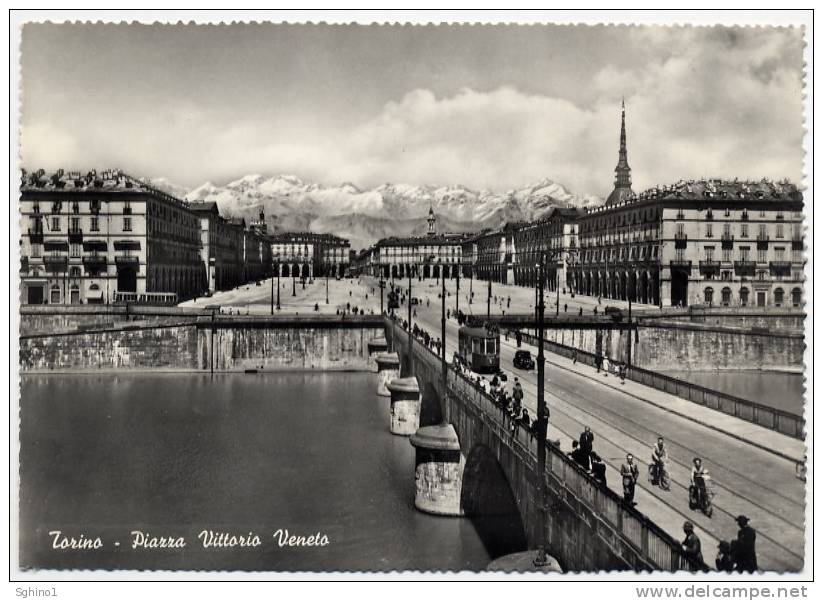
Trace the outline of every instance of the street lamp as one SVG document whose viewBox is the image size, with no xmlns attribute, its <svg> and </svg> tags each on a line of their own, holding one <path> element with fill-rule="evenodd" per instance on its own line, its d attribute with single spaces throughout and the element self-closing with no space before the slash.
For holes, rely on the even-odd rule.
<svg viewBox="0 0 823 601">
<path fill-rule="evenodd" d="M 328 277 L 328 259 L 326 258 L 325 266 L 324 267 L 325 273 L 326 295 L 326 303 L 328 306 L 329 302 L 329 298 Z"/>
<path fill-rule="evenodd" d="M 545 368 L 544 343 L 544 312 L 543 285 L 545 254 L 541 252 L 540 261 L 537 266 L 539 275 L 538 288 L 537 324 L 538 328 L 537 388 L 537 471 L 536 478 L 538 507 L 538 548 L 536 556 L 533 562 L 535 566 L 545 566 L 547 562 L 546 550 L 547 546 L 546 535 L 547 513 L 545 489 L 545 481 L 546 447 L 549 412 L 545 399 Z"/>
</svg>

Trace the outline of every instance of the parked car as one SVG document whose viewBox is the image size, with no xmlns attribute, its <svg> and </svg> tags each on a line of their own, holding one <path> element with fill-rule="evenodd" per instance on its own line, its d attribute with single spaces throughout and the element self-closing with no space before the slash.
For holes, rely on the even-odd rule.
<svg viewBox="0 0 823 601">
<path fill-rule="evenodd" d="M 513 364 L 515 368 L 526 370 L 533 370 L 535 367 L 535 363 L 531 355 L 530 351 L 526 350 L 519 350 L 514 354 Z"/>
</svg>

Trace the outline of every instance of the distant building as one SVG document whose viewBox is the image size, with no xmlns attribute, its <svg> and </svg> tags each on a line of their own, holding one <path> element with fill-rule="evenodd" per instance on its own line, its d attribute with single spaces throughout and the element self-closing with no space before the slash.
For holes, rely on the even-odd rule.
<svg viewBox="0 0 823 601">
<path fill-rule="evenodd" d="M 242 256 L 242 230 L 232 225 L 231 221 L 221 216 L 216 203 L 212 201 L 189 202 L 189 207 L 197 216 L 199 221 L 201 246 L 200 251 L 201 260 L 206 267 L 209 293 L 230 289 L 237 286 L 242 280 L 243 267 L 240 260 Z"/>
<path fill-rule="evenodd" d="M 147 184 L 118 171 L 67 173 L 61 170 L 49 176 L 41 169 L 33 173 L 22 172 L 20 208 L 22 220 L 21 263 L 22 302 L 30 304 L 68 304 L 120 302 L 177 302 L 203 293 L 207 289 L 206 271 L 200 255 L 200 226 L 197 215 L 183 202 Z"/>
<path fill-rule="evenodd" d="M 514 231 L 513 254 L 516 258 L 514 280 L 517 285 L 536 286 L 538 279 L 538 267 L 541 257 L 545 257 L 544 285 L 552 292 L 556 287 L 572 289 L 570 276 L 579 261 L 578 221 L 586 212 L 582 209 L 571 207 L 555 207 L 542 219 L 522 225 Z"/>
<path fill-rule="evenodd" d="M 350 258 L 350 244 L 348 240 L 331 234 L 307 232 L 285 232 L 270 237 L 271 259 L 282 276 L 308 278 L 327 276 L 342 277 L 348 273 Z"/>
</svg>

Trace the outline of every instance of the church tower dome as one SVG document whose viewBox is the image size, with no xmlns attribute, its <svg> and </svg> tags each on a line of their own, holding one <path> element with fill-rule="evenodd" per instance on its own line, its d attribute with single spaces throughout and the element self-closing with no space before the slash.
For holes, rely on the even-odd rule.
<svg viewBox="0 0 823 601">
<path fill-rule="evenodd" d="M 429 237 L 433 237 L 436 235 L 436 231 L 435 227 L 436 223 L 436 217 L 433 210 L 431 204 L 430 207 L 427 219 L 428 225 L 428 229 L 427 234 Z"/>
</svg>

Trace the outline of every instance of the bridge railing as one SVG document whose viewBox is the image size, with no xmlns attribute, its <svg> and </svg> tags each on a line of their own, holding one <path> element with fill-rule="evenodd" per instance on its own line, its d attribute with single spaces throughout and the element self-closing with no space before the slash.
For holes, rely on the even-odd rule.
<svg viewBox="0 0 823 601">
<path fill-rule="evenodd" d="M 555 445 L 547 442 L 546 474 L 586 504 L 635 550 L 639 557 L 653 568 L 668 571 L 688 570 L 693 571 L 705 569 L 705 565 L 696 563 L 683 554 L 679 543 L 650 519 L 631 505 L 626 504 L 621 496 L 600 483 Z M 461 372 L 448 368 L 447 394 L 458 395 L 461 400 L 472 404 L 499 438 L 506 441 L 529 467 L 532 471 L 537 463 L 537 438 L 519 423 L 512 430 L 511 420 L 502 406 Z M 394 340 L 406 338 L 411 334 L 397 321 L 390 318 L 386 321 L 393 329 Z M 429 359 L 439 362 L 443 359 L 415 337 L 415 345 L 430 355 Z"/>
<path fill-rule="evenodd" d="M 789 412 L 735 396 L 670 376 L 635 366 L 627 366 L 626 378 L 663 392 L 669 393 L 689 401 L 724 413 L 801 440 L 805 439 L 805 419 Z M 544 349 L 567 358 L 575 357 L 578 362 L 591 366 L 596 366 L 596 355 L 592 353 L 552 341 L 544 340 Z M 536 345 L 538 340 L 532 335 L 521 331 L 522 340 L 532 345 Z"/>
<path fill-rule="evenodd" d="M 589 507 L 648 564 L 653 568 L 668 571 L 688 570 L 693 571 L 705 569 L 705 565 L 694 562 L 682 553 L 680 544 L 645 515 L 625 502 L 621 496 L 598 482 L 563 452 L 553 444 L 547 443 L 546 473 Z M 491 397 L 462 374 L 450 368 L 448 384 L 449 394 L 459 395 L 462 401 L 471 403 L 491 421 L 491 425 L 498 436 L 507 441 L 533 469 L 536 463 L 537 441 L 530 431 L 518 423 L 513 430 L 503 408 Z"/>
</svg>

